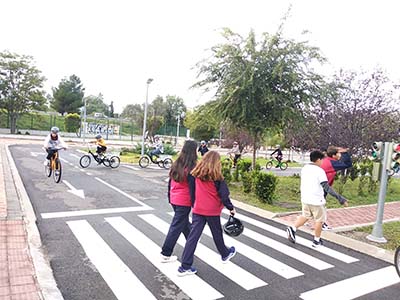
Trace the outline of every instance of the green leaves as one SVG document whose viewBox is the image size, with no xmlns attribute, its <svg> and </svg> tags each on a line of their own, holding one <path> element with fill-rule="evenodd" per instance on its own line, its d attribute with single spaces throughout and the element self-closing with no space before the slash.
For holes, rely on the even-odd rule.
<svg viewBox="0 0 400 300">
<path fill-rule="evenodd" d="M 53 88 L 53 99 L 50 104 L 53 109 L 62 114 L 66 113 L 78 113 L 80 108 L 83 106 L 84 89 L 80 80 L 76 75 L 71 75 L 68 79 L 64 78 L 59 84 L 57 88 Z"/>
</svg>

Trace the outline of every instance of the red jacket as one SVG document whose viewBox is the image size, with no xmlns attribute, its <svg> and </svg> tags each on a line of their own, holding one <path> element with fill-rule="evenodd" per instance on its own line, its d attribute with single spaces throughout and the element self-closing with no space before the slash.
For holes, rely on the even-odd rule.
<svg viewBox="0 0 400 300">
<path fill-rule="evenodd" d="M 186 180 L 182 182 L 177 182 L 172 179 L 170 179 L 169 184 L 169 192 L 168 194 L 169 198 L 169 202 L 174 205 L 183 206 L 192 206 L 191 195 L 188 180 Z"/>
<path fill-rule="evenodd" d="M 333 158 L 329 157 L 325 157 L 322 161 L 321 167 L 325 172 L 327 176 L 328 182 L 329 185 L 332 186 L 335 176 L 337 171 L 346 169 L 351 167 L 352 165 L 352 161 L 350 156 L 348 152 L 343 152 L 340 160 L 337 160 Z"/>
<path fill-rule="evenodd" d="M 198 178 L 195 178 L 195 200 L 193 209 L 193 213 L 205 216 L 220 216 L 224 205 L 227 209 L 232 210 L 233 206 L 229 198 L 229 191 L 225 181 L 203 181 Z"/>
</svg>

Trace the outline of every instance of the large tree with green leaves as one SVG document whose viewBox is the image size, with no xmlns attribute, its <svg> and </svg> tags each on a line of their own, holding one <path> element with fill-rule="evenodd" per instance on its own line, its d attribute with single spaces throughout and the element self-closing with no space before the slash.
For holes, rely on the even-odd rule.
<svg viewBox="0 0 400 300">
<path fill-rule="evenodd" d="M 167 95 L 165 100 L 166 110 L 164 116 L 164 120 L 167 125 L 171 125 L 176 124 L 178 116 L 182 116 L 182 113 L 186 113 L 187 109 L 186 105 L 185 105 L 183 100 L 181 97 L 175 96 Z"/>
<path fill-rule="evenodd" d="M 86 97 L 84 97 L 84 101 L 86 101 L 86 106 L 87 114 L 89 115 L 97 112 L 98 113 L 103 113 L 104 115 L 108 115 L 108 111 L 109 109 L 108 105 L 104 102 L 104 98 L 101 92 L 98 96 L 90 95 Z"/>
<path fill-rule="evenodd" d="M 62 79 L 57 88 L 53 88 L 53 99 L 51 102 L 51 107 L 58 112 L 62 114 L 66 113 L 78 113 L 80 108 L 83 106 L 84 89 L 79 77 L 75 75 L 71 75 L 68 79 L 66 78 Z"/>
<path fill-rule="evenodd" d="M 0 109 L 6 109 L 10 123 L 10 133 L 16 133 L 16 121 L 21 114 L 33 109 L 45 109 L 46 98 L 42 89 L 45 78 L 41 76 L 41 72 L 34 66 L 32 57 L 8 52 L 0 52 Z"/>
<path fill-rule="evenodd" d="M 218 138 L 220 129 L 220 123 L 217 117 L 209 109 L 209 105 L 203 105 L 198 107 L 192 112 L 187 112 L 184 123 L 185 127 L 189 128 L 192 136 L 196 139 L 200 140 L 204 140 L 208 141 L 213 138 Z"/>
<path fill-rule="evenodd" d="M 254 31 L 251 31 L 246 39 L 228 29 L 224 29 L 223 36 L 226 42 L 213 47 L 211 56 L 198 64 L 200 80 L 193 87 L 203 87 L 206 91 L 215 89 L 215 99 L 209 103 L 223 120 L 227 120 L 239 128 L 246 130 L 253 138 L 253 164 L 255 164 L 256 150 L 268 129 L 281 128 L 311 103 L 322 79 L 311 67 L 311 63 L 322 63 L 324 59 L 317 48 L 309 46 L 307 42 L 298 42 L 282 37 L 282 25 L 276 34 L 271 35 L 267 33 L 262 34 L 261 39 L 258 43 Z"/>
</svg>

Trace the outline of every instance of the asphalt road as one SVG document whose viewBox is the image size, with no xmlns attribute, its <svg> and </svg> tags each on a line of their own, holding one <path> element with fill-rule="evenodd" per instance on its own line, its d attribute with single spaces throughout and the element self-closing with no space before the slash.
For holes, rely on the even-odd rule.
<svg viewBox="0 0 400 300">
<path fill-rule="evenodd" d="M 400 281 L 392 265 L 382 261 L 329 242 L 317 251 L 311 247 L 312 236 L 299 232 L 297 245 L 292 245 L 286 240 L 285 226 L 241 210 L 238 215 L 244 222 L 246 231 L 239 237 L 234 239 L 224 236 L 227 246 L 235 245 L 239 253 L 227 264 L 222 264 L 212 240 L 206 230 L 196 251 L 195 265 L 198 269 L 198 276 L 177 277 L 176 273 L 179 263 L 160 264 L 159 255 L 171 217 L 171 210 L 166 197 L 168 171 L 155 166 L 143 169 L 137 166 L 120 166 L 117 170 L 93 164 L 87 169 L 80 169 L 78 161 L 82 154 L 72 149 L 61 153 L 63 168 L 62 181 L 58 184 L 45 176 L 43 163 L 44 154 L 38 145 L 17 145 L 9 147 L 37 216 L 38 227 L 58 285 L 65 299 L 69 300 L 196 299 L 302 299 L 306 300 L 321 299 L 360 299 L 364 300 L 381 299 L 399 299 Z M 181 245 L 176 245 L 175 252 L 179 259 L 183 249 L 184 239 Z"/>
</svg>

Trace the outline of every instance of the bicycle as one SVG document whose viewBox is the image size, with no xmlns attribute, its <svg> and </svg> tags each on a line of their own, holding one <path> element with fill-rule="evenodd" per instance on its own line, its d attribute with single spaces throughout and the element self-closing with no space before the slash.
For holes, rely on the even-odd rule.
<svg viewBox="0 0 400 300">
<path fill-rule="evenodd" d="M 400 246 L 398 246 L 395 252 L 394 260 L 394 264 L 397 272 L 400 277 Z"/>
<path fill-rule="evenodd" d="M 151 155 L 150 152 L 146 152 L 143 156 L 140 157 L 139 162 L 139 166 L 142 168 L 147 168 L 150 163 L 156 164 L 161 168 L 169 169 L 172 165 L 173 162 L 170 155 Z"/>
<path fill-rule="evenodd" d="M 54 148 L 48 148 L 48 150 L 50 150 L 55 151 L 51 158 L 50 157 L 50 162 L 45 167 L 45 172 L 47 177 L 50 177 L 53 173 L 53 178 L 56 183 L 59 183 L 61 179 L 62 173 L 62 167 L 61 162 L 59 158 L 59 154 L 58 151 L 66 148 L 60 147 L 56 147 Z"/>
<path fill-rule="evenodd" d="M 269 160 L 266 163 L 266 169 L 270 169 L 275 165 L 281 169 L 279 170 L 286 170 L 288 166 L 288 163 L 281 160 L 282 161 L 278 161 L 275 157 L 271 156 L 270 156 Z"/>
<path fill-rule="evenodd" d="M 90 147 L 88 145 L 88 152 L 98 164 L 102 164 L 107 167 L 116 168 L 120 165 L 120 158 L 117 156 L 108 154 L 104 155 L 99 154 L 97 155 L 91 151 Z M 80 158 L 79 163 L 82 168 L 87 168 L 91 163 L 91 158 L 87 153 Z"/>
<path fill-rule="evenodd" d="M 241 159 L 242 159 L 241 155 L 237 158 L 236 165 L 235 164 L 234 162 L 235 154 L 231 153 L 229 153 L 227 157 L 222 160 L 222 166 L 229 169 L 236 166 Z"/>
</svg>

